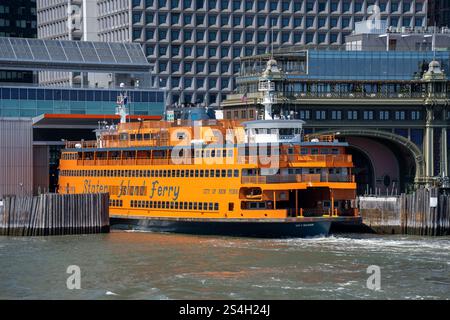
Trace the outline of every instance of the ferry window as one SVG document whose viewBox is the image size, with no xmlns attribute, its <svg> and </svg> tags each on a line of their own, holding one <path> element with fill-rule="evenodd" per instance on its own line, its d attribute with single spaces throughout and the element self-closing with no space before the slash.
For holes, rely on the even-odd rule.
<svg viewBox="0 0 450 320">
<path fill-rule="evenodd" d="M 167 170 L 163 170 L 163 177 L 167 177 Z"/>
<path fill-rule="evenodd" d="M 209 177 L 209 173 L 210 171 L 209 170 L 205 170 L 205 177 Z"/>
<path fill-rule="evenodd" d="M 199 175 L 199 170 L 195 170 L 195 177 L 198 177 Z"/>
<path fill-rule="evenodd" d="M 167 176 L 170 177 L 171 177 L 171 170 L 167 170 Z"/>
<path fill-rule="evenodd" d="M 204 177 L 204 170 L 200 170 L 200 171 L 199 174 L 200 172 L 200 177 Z"/>
<path fill-rule="evenodd" d="M 339 154 L 339 150 L 337 148 L 333 148 L 332 150 L 332 154 Z"/>
<path fill-rule="evenodd" d="M 224 148 L 224 150 L 222 150 L 222 157 L 226 157 L 227 156 L 227 152 Z"/>
<path fill-rule="evenodd" d="M 205 157 L 209 158 L 211 153 L 211 151 L 210 150 L 206 150 Z"/>
<path fill-rule="evenodd" d="M 130 140 L 135 140 L 136 138 L 135 134 L 130 134 Z"/>
<path fill-rule="evenodd" d="M 287 153 L 290 154 L 294 154 L 294 149 L 292 148 L 288 148 L 287 152 L 288 151 Z"/>
<path fill-rule="evenodd" d="M 227 177 L 232 177 L 233 175 L 233 173 L 231 169 L 229 170 L 227 170 Z"/>
<path fill-rule="evenodd" d="M 228 157 L 233 157 L 233 150 L 228 150 Z"/>
<path fill-rule="evenodd" d="M 176 170 L 172 170 L 172 174 L 171 172 L 172 176 L 171 174 L 172 177 L 176 177 Z"/>
<path fill-rule="evenodd" d="M 313 148 L 312 150 L 311 148 L 311 154 L 315 155 L 319 153 L 318 149 L 317 148 Z"/>
<path fill-rule="evenodd" d="M 165 209 L 166 207 L 166 203 L 164 200 L 161 205 L 161 208 Z"/>
<path fill-rule="evenodd" d="M 234 177 L 239 177 L 239 170 L 234 170 Z"/>
<path fill-rule="evenodd" d="M 219 204 L 218 203 L 214 203 L 214 210 L 217 211 L 219 210 Z"/>
<path fill-rule="evenodd" d="M 168 201 L 166 201 L 166 208 L 169 209 L 170 202 Z M 172 208 L 173 210 L 173 207 Z"/>
<path fill-rule="evenodd" d="M 203 210 L 203 205 L 200 201 L 198 204 L 198 210 Z M 206 211 L 206 207 L 205 205 L 205 209 Z"/>
<path fill-rule="evenodd" d="M 180 176 L 183 177 L 185 177 L 185 170 L 181 170 L 180 172 Z"/>
<path fill-rule="evenodd" d="M 213 203 L 209 203 L 209 210 L 212 211 L 213 209 Z"/>
<path fill-rule="evenodd" d="M 216 170 L 216 174 L 215 175 L 216 177 L 220 177 L 221 175 L 220 174 L 220 170 Z"/>
<path fill-rule="evenodd" d="M 197 202 L 194 202 L 193 205 L 193 210 L 197 210 Z"/>
<path fill-rule="evenodd" d="M 176 202 L 173 204 L 175 205 L 175 209 L 178 209 L 179 208 L 179 204 L 180 203 Z"/>
<path fill-rule="evenodd" d="M 226 170 L 222 170 L 221 172 L 221 176 L 224 177 L 226 177 Z"/>
<path fill-rule="evenodd" d="M 214 170 L 210 170 L 210 177 L 214 177 L 216 175 L 214 173 L 216 172 Z"/>
<path fill-rule="evenodd" d="M 330 207 L 330 201 L 326 200 L 327 201 L 323 201 L 323 207 L 326 208 Z"/>
<path fill-rule="evenodd" d="M 290 168 L 288 170 L 288 174 L 293 174 L 294 172 L 294 170 Z"/>
<path fill-rule="evenodd" d="M 229 202 L 228 206 L 228 210 L 230 211 L 234 211 L 234 203 L 230 202 Z"/>
<path fill-rule="evenodd" d="M 128 140 L 128 134 L 126 133 L 121 133 L 119 136 L 119 138 L 121 141 Z"/>
<path fill-rule="evenodd" d="M 161 208 L 161 201 L 158 201 L 157 204 L 157 208 Z"/>
<path fill-rule="evenodd" d="M 256 202 L 250 202 L 250 207 L 249 205 L 250 209 L 257 209 L 258 207 L 258 203 Z"/>
<path fill-rule="evenodd" d="M 320 151 L 321 154 L 329 154 L 329 149 L 327 148 L 321 148 Z"/>
<path fill-rule="evenodd" d="M 189 202 L 189 210 L 192 210 L 193 205 L 192 202 Z"/>
<path fill-rule="evenodd" d="M 137 134 L 136 137 L 137 140 L 142 140 L 143 136 L 142 134 Z"/>
<path fill-rule="evenodd" d="M 188 203 L 186 202 L 184 202 L 183 206 L 184 210 L 187 210 L 188 206 Z"/>
<path fill-rule="evenodd" d="M 314 169 L 313 168 L 309 168 L 309 174 L 314 174 Z"/>
<path fill-rule="evenodd" d="M 198 158 L 200 157 L 200 152 L 201 151 L 197 150 L 195 152 L 195 157 Z"/>
<path fill-rule="evenodd" d="M 150 140 L 150 134 L 144 134 L 143 136 L 144 140 Z"/>
<path fill-rule="evenodd" d="M 211 157 L 215 157 L 215 150 L 211 150 Z"/>
</svg>

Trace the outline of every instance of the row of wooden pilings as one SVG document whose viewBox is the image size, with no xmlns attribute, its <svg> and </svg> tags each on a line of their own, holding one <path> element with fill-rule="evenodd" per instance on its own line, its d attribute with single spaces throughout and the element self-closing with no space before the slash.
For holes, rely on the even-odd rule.
<svg viewBox="0 0 450 320">
<path fill-rule="evenodd" d="M 106 192 L 96 194 L 42 194 L 38 196 L 7 196 L 0 200 L 0 235 L 19 236 L 65 235 L 74 234 L 85 234 L 109 232 L 109 196 Z"/>
<path fill-rule="evenodd" d="M 432 189 L 420 188 L 410 194 L 403 194 L 393 197 L 360 197 L 358 200 L 363 223 L 377 233 L 402 234 L 416 235 L 435 236 L 450 235 L 450 195 L 441 192 L 437 189 Z"/>
</svg>

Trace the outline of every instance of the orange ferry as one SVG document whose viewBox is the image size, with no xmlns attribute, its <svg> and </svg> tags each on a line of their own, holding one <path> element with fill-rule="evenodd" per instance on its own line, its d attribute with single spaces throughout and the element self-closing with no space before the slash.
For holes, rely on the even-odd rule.
<svg viewBox="0 0 450 320">
<path fill-rule="evenodd" d="M 296 141 L 301 135 L 302 121 L 286 120 L 250 121 L 238 126 L 215 120 L 203 120 L 187 122 L 161 122 L 121 123 L 117 127 L 103 130 L 95 142 L 68 142 L 62 153 L 60 165 L 59 193 L 86 193 L 109 192 L 112 224 L 133 225 L 157 230 L 193 233 L 218 233 L 263 236 L 311 236 L 328 233 L 332 221 L 351 220 L 358 217 L 355 201 L 356 185 L 351 171 L 353 166 L 351 156 L 345 153 L 346 143 L 339 142 L 332 136 L 321 137 L 307 141 Z M 263 139 L 272 141 L 265 149 L 261 147 Z M 219 141 L 221 137 L 234 140 Z M 197 134 L 200 139 L 193 139 Z"/>
<path fill-rule="evenodd" d="M 338 141 L 334 136 L 303 137 L 303 121 L 272 119 L 270 110 L 273 102 L 272 85 L 266 77 L 260 87 L 266 91 L 265 108 L 265 119 L 239 123 L 210 119 L 202 120 L 148 121 L 136 123 L 126 123 L 125 111 L 119 106 L 122 121 L 118 125 L 97 130 L 97 141 L 68 142 L 62 153 L 60 164 L 59 193 L 86 193 L 109 192 L 111 226 L 173 232 L 200 234 L 219 234 L 264 237 L 302 237 L 328 234 L 332 222 L 352 222 L 360 219 L 355 203 L 356 185 L 352 171 L 353 165 L 351 155 L 346 154 L 347 143 Z"/>
</svg>

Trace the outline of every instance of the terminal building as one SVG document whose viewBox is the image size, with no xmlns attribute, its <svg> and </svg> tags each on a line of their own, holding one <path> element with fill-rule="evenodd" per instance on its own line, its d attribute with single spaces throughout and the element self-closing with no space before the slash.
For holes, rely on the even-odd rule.
<svg viewBox="0 0 450 320">
<path fill-rule="evenodd" d="M 117 123 L 119 119 L 115 114 L 119 95 L 126 97 L 130 121 L 159 120 L 163 116 L 165 108 L 165 92 L 146 84 L 152 83 L 151 68 L 139 44 L 112 44 L 100 42 L 11 38 L 0 37 L 0 70 L 23 70 L 36 74 L 42 71 L 112 74 L 117 81 L 123 78 L 124 82 L 112 81 L 107 88 L 86 83 L 82 86 L 44 86 L 38 83 L 0 83 L 0 195 L 11 194 L 29 194 L 47 190 L 53 191 L 57 183 L 59 152 L 64 144 L 64 139 L 96 139 L 93 131 L 101 124 Z M 148 79 L 133 87 L 125 81 L 132 79 Z"/>
<path fill-rule="evenodd" d="M 420 185 L 434 185 L 448 179 L 449 165 L 448 161 L 449 151 L 448 145 L 450 120 L 448 71 L 450 66 L 449 35 L 442 35 L 442 45 L 436 40 L 435 51 L 429 50 L 414 51 L 386 50 L 364 51 L 365 38 L 363 34 L 359 50 L 310 50 L 300 47 L 276 50 L 274 53 L 241 58 L 240 75 L 236 78 L 237 90 L 221 105 L 224 119 L 241 120 L 258 119 L 263 113 L 262 94 L 257 87 L 269 60 L 274 59 L 277 69 L 270 75 L 276 83 L 273 94 L 276 103 L 273 109 L 275 117 L 305 120 L 305 134 L 335 134 L 349 142 L 356 166 L 355 170 L 360 194 L 392 194 L 406 191 Z M 350 41 L 358 41 L 358 35 L 349 36 Z M 422 33 L 422 41 L 431 41 Z"/>
</svg>

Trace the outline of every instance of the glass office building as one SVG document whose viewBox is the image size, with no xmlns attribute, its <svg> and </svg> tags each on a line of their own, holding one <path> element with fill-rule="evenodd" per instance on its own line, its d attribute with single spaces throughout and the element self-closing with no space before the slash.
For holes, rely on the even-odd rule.
<svg viewBox="0 0 450 320">
<path fill-rule="evenodd" d="M 15 87 L 3 86 L 0 89 L 0 117 L 34 117 L 45 113 L 54 114 L 114 114 L 116 105 L 117 97 L 120 92 L 117 90 L 110 90 L 51 88 Z M 159 90 L 128 90 L 130 114 L 162 116 L 164 112 L 164 94 Z"/>
<path fill-rule="evenodd" d="M 434 58 L 439 61 L 443 70 L 448 70 L 450 63 L 450 51 L 438 51 L 434 53 L 430 51 L 342 51 L 320 50 L 303 50 L 295 51 L 290 52 L 276 51 L 275 56 L 279 65 L 285 73 L 286 80 L 299 81 L 315 80 L 320 81 L 332 80 L 341 81 L 354 81 L 361 80 L 386 82 L 391 81 L 412 81 L 428 68 L 428 64 Z M 268 55 L 242 58 L 240 74 L 237 79 L 237 83 L 243 83 L 256 81 L 261 72 L 266 66 Z M 240 91 L 257 92 L 256 87 L 251 89 L 240 88 Z"/>
</svg>

